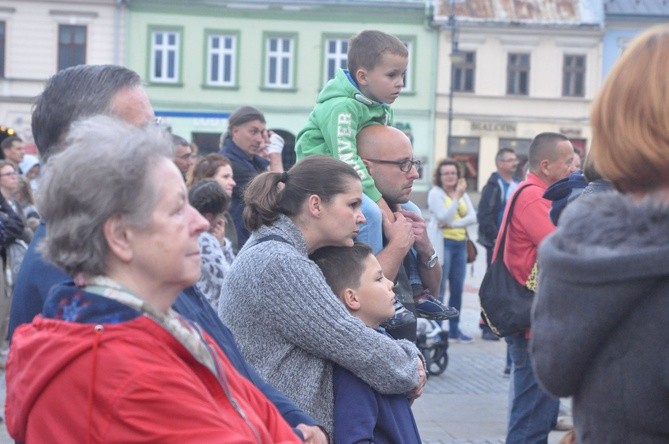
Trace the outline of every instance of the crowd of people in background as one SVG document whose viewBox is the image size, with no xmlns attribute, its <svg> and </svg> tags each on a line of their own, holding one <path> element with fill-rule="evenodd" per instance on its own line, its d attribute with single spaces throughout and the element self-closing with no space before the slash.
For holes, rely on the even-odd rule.
<svg viewBox="0 0 669 444">
<path fill-rule="evenodd" d="M 37 100 L 31 124 L 40 156 L 25 154 L 23 140 L 13 135 L 0 143 L 0 242 L 5 272 L 0 274 L 0 336 L 11 344 L 6 365 L 8 431 L 19 442 L 41 442 L 57 436 L 64 441 L 113 442 L 360 442 L 421 443 L 420 434 L 409 404 L 422 394 L 427 379 L 425 360 L 416 346 L 416 317 L 442 322 L 450 341 L 469 345 L 476 339 L 459 327 L 471 229 L 478 223 L 477 241 L 486 249 L 486 263 L 501 259 L 515 280 L 536 294 L 532 327 L 505 337 L 510 390 L 506 443 L 542 443 L 557 423 L 560 396 L 574 396 L 574 428 L 566 439 L 578 442 L 665 442 L 669 437 L 669 410 L 663 393 L 666 367 L 662 358 L 667 285 L 667 188 L 669 184 L 669 26 L 659 26 L 645 33 L 624 53 L 592 107 L 592 150 L 583 160 L 565 135 L 549 132 L 535 135 L 529 148 L 527 168 L 519 177 L 516 151 L 504 146 L 495 155 L 496 170 L 483 187 L 477 209 L 468 193 L 463 164 L 449 158 L 436 161 L 425 214 L 409 199 L 420 166 L 408 136 L 393 126 L 392 105 L 403 87 L 408 55 L 401 40 L 379 31 L 363 31 L 351 39 L 348 67 L 326 85 L 296 142 L 297 164 L 283 168 L 284 139 L 269 129 L 261 109 L 246 105 L 232 111 L 217 153 L 199 154 L 196 145 L 154 123 L 154 112 L 137 74 L 117 65 L 81 65 L 54 74 Z M 480 322 L 482 340 L 500 340 L 483 313 Z M 505 248 L 499 256 L 497 238 L 502 226 L 507 227 Z"/>
</svg>

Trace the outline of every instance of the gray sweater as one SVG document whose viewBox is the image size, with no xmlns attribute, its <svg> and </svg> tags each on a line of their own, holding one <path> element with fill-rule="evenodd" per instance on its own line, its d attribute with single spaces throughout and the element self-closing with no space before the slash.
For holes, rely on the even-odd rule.
<svg viewBox="0 0 669 444">
<path fill-rule="evenodd" d="M 306 244 L 302 233 L 288 217 L 282 215 L 271 227 L 264 226 L 254 232 L 239 254 L 225 278 L 219 306 L 219 316 L 234 333 L 243 354 L 264 378 L 324 425 L 330 434 L 333 430 L 333 395 L 332 378 L 333 362 L 349 370 L 383 394 L 406 394 L 418 385 L 418 351 L 410 341 L 396 341 L 374 331 L 349 314 L 330 289 L 317 265 L 308 258 Z M 255 240 L 271 234 L 278 235 L 289 242 L 270 240 L 254 245 Z"/>
</svg>

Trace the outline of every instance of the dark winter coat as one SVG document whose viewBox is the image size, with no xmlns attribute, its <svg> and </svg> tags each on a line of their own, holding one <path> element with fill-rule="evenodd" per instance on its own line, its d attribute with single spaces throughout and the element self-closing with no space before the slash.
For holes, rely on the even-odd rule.
<svg viewBox="0 0 669 444">
<path fill-rule="evenodd" d="M 537 378 L 548 391 L 557 396 L 573 396 L 573 413 L 578 443 L 669 443 L 669 307 L 669 205 L 656 200 L 634 201 L 631 197 L 609 192 L 578 198 L 564 210 L 558 229 L 541 244 L 538 262 L 539 276 L 532 322 L 533 334 L 531 349 Z"/>
</svg>

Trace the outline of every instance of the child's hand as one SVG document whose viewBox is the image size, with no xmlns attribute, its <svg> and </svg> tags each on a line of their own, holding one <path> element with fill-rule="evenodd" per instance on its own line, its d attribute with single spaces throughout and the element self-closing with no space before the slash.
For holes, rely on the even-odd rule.
<svg viewBox="0 0 669 444">
<path fill-rule="evenodd" d="M 413 228 L 411 222 L 404 217 L 401 213 L 395 213 L 395 220 L 392 222 L 388 219 L 385 213 L 382 213 L 383 227 L 383 231 L 388 241 L 387 247 L 392 246 L 406 253 L 413 246 L 414 240 Z"/>
<path fill-rule="evenodd" d="M 221 246 L 225 246 L 225 220 L 222 218 L 218 218 L 213 224 L 211 228 L 211 233 L 219 242 Z"/>
<path fill-rule="evenodd" d="M 413 212 L 404 210 L 400 210 L 400 212 L 406 219 L 411 224 L 414 242 L 413 245 L 419 254 L 429 257 L 433 250 L 432 245 L 427 234 L 427 229 L 425 221 L 421 216 Z"/>
</svg>

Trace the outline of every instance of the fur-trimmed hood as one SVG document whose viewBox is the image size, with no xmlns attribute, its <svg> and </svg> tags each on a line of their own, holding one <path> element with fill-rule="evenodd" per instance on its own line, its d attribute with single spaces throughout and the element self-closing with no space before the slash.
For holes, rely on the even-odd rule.
<svg viewBox="0 0 669 444">
<path fill-rule="evenodd" d="M 669 280 L 669 205 L 650 198 L 635 202 L 631 197 L 612 192 L 580 197 L 568 206 L 563 215 L 557 230 L 542 243 L 538 254 L 539 277 L 533 316 L 533 350 L 537 370 L 544 385 L 554 394 L 564 396 L 572 395 L 606 343 L 626 327 L 636 309 L 654 303 L 650 298 L 659 298 L 657 303 L 667 299 L 666 287 Z M 646 319 L 635 327 L 639 329 L 653 323 L 653 319 Z"/>
</svg>

